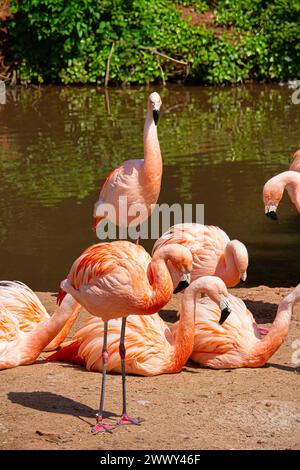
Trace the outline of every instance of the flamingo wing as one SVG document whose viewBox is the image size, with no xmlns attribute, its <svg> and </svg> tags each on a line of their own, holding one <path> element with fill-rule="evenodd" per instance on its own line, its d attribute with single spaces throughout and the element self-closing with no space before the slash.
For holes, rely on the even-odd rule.
<svg viewBox="0 0 300 470">
<path fill-rule="evenodd" d="M 218 227 L 214 226 L 210 226 L 194 223 L 187 223 L 183 224 L 178 224 L 172 227 L 158 240 L 156 242 L 153 248 L 152 254 L 160 247 L 170 243 L 177 243 L 189 248 L 193 256 L 193 263 L 192 280 L 203 275 L 214 275 L 217 266 L 223 256 L 227 244 L 230 240 L 226 233 Z"/>
<path fill-rule="evenodd" d="M 194 348 L 191 358 L 195 362 L 217 368 L 232 367 L 240 367 L 250 351 L 252 347 L 253 343 L 260 340 L 260 336 L 257 332 L 256 324 L 251 313 L 246 307 L 243 301 L 229 294 L 228 300 L 232 311 L 225 323 L 219 326 L 220 311 L 218 306 L 212 300 L 205 297 L 197 302 L 195 326 Z"/>
<path fill-rule="evenodd" d="M 20 330 L 19 325 L 16 319 L 8 312 L 0 305 L 0 345 L 1 345 L 8 342 L 13 341 L 18 337 Z M 1 357 L 0 355 L 0 359 L 1 361 Z"/>
<path fill-rule="evenodd" d="M 106 179 L 102 187 L 99 199 L 99 204 L 106 203 L 114 204 L 117 202 L 120 195 L 125 195 L 128 199 L 128 204 L 144 202 L 144 198 L 146 195 L 143 190 L 143 186 L 140 180 L 143 166 L 143 160 L 134 159 L 126 161 L 110 173 Z M 96 210 L 94 215 L 97 215 L 97 203 L 96 206 Z"/>
<path fill-rule="evenodd" d="M 0 281 L 0 309 L 1 311 L 5 310 L 7 316 L 9 315 L 15 318 L 21 331 L 28 332 L 35 328 L 37 324 L 44 322 L 50 318 L 44 306 L 34 292 L 27 286 L 21 282 L 17 281 Z"/>
<path fill-rule="evenodd" d="M 136 276 L 140 275 L 144 276 L 151 258 L 149 254 L 140 246 L 124 241 L 118 241 L 110 243 L 100 243 L 92 246 L 85 250 L 81 256 L 74 262 L 69 273 L 68 278 L 74 287 L 77 289 L 82 285 L 92 284 L 97 280 L 105 277 L 117 268 L 125 268 L 134 271 Z"/>
</svg>

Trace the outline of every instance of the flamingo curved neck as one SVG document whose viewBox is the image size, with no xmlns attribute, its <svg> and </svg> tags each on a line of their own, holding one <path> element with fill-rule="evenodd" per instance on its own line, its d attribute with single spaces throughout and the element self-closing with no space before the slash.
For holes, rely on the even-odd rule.
<svg viewBox="0 0 300 470">
<path fill-rule="evenodd" d="M 173 284 L 171 276 L 165 260 L 164 258 L 157 257 L 152 260 L 148 268 L 150 271 L 150 276 L 148 275 L 152 290 L 152 294 L 151 299 L 149 305 L 149 313 L 154 313 L 161 309 L 164 306 L 171 296 L 173 291 Z"/>
<path fill-rule="evenodd" d="M 175 371 L 180 371 L 193 351 L 195 330 L 195 311 L 196 303 L 195 293 L 193 289 L 188 288 L 185 292 L 182 302 L 180 312 L 180 317 L 176 331 L 173 347 L 172 357 L 171 360 L 174 365 Z"/>
<path fill-rule="evenodd" d="M 59 340 L 63 340 L 77 317 L 81 307 L 68 293 L 61 305 L 56 307 L 56 309 L 51 318 L 40 324 L 30 333 L 28 338 L 32 343 L 34 349 L 38 354 L 43 351 L 52 340 L 58 338 L 57 345 Z"/>
<path fill-rule="evenodd" d="M 256 343 L 253 349 L 253 352 L 251 356 L 251 361 L 253 362 L 253 366 L 259 365 L 263 365 L 277 350 L 280 347 L 288 333 L 293 310 L 293 306 L 295 299 L 295 294 L 292 292 L 283 299 L 279 303 L 275 319 L 269 332 L 264 338 Z"/>
</svg>

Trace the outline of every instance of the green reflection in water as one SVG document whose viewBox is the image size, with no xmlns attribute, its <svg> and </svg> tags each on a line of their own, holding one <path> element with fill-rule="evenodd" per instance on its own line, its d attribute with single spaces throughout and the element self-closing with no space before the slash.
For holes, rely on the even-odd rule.
<svg viewBox="0 0 300 470">
<path fill-rule="evenodd" d="M 27 196 L 37 203 L 46 206 L 52 206 L 66 198 L 75 197 L 78 203 L 98 187 L 108 172 L 123 161 L 130 158 L 141 158 L 143 154 L 142 134 L 146 103 L 149 90 L 111 90 L 107 93 L 93 88 L 68 88 L 49 87 L 37 89 L 19 89 L 8 93 L 7 104 L 1 107 L 0 156 L 0 173 L 3 191 L 13 186 L 17 194 Z M 195 165 L 215 164 L 227 161 L 239 161 L 248 160 L 288 164 L 291 152 L 295 150 L 299 125 L 299 108 L 291 103 L 291 89 L 278 86 L 253 85 L 239 88 L 172 87 L 161 90 L 163 102 L 162 115 L 159 125 L 159 136 L 165 165 L 181 165 L 181 175 L 179 193 L 186 203 L 192 190 L 188 173 Z"/>
</svg>

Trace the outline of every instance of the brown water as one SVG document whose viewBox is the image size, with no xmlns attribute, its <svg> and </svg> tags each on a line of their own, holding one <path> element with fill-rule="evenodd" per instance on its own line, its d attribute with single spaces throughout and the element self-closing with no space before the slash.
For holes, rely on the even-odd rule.
<svg viewBox="0 0 300 470">
<path fill-rule="evenodd" d="M 108 94 L 93 88 L 46 87 L 39 89 L 16 89 L 8 92 L 6 105 L 0 105 L 0 279 L 16 279 L 24 281 L 36 290 L 56 290 L 62 278 L 66 275 L 73 260 L 90 244 L 98 242 L 91 229 L 93 204 L 97 200 L 100 188 L 106 174 L 125 159 L 143 157 L 142 136 L 146 101 L 150 90 L 110 90 Z M 163 185 L 159 202 L 205 203 L 205 223 L 217 225 L 224 229 L 230 237 L 239 239 L 247 245 L 250 256 L 248 285 L 290 286 L 300 282 L 300 217 L 286 196 L 279 209 L 280 223 L 273 222 L 264 216 L 261 193 L 264 182 L 273 175 L 287 169 L 291 154 L 299 147 L 300 105 L 292 105 L 290 88 L 277 85 L 252 85 L 238 88 L 174 87 L 160 90 L 163 101 L 162 115 L 159 124 L 159 135 L 164 161 Z M 150 249 L 153 243 L 146 242 L 145 246 Z"/>
</svg>

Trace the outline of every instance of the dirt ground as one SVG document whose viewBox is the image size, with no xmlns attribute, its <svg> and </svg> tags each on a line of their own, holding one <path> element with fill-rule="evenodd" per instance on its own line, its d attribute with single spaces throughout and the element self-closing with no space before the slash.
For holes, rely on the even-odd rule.
<svg viewBox="0 0 300 470">
<path fill-rule="evenodd" d="M 100 373 L 88 372 L 82 367 L 60 363 L 46 362 L 43 356 L 33 365 L 1 371 L 0 396 L 0 449 L 224 449 L 300 449 L 300 365 L 293 364 L 292 355 L 295 351 L 292 346 L 293 341 L 300 338 L 300 306 L 295 308 L 289 334 L 284 344 L 265 367 L 258 369 L 244 369 L 218 371 L 196 367 L 190 362 L 180 374 L 147 378 L 128 376 L 128 402 L 130 415 L 145 417 L 145 422 L 140 426 L 125 426 L 117 429 L 111 434 L 92 435 L 90 429 L 99 400 Z M 279 300 L 290 289 L 276 288 L 272 289 L 262 286 L 254 288 L 230 290 L 245 300 L 259 323 L 265 325 L 273 321 Z M 121 376 L 108 374 L 106 401 L 106 409 L 111 420 L 116 421 L 121 410 Z M 181 298 L 180 294 L 173 298 L 162 312 L 164 319 L 173 322 Z M 55 295 L 50 293 L 37 293 L 50 313 L 55 309 Z M 82 312 L 74 327 L 78 328 L 87 314 Z"/>
</svg>

